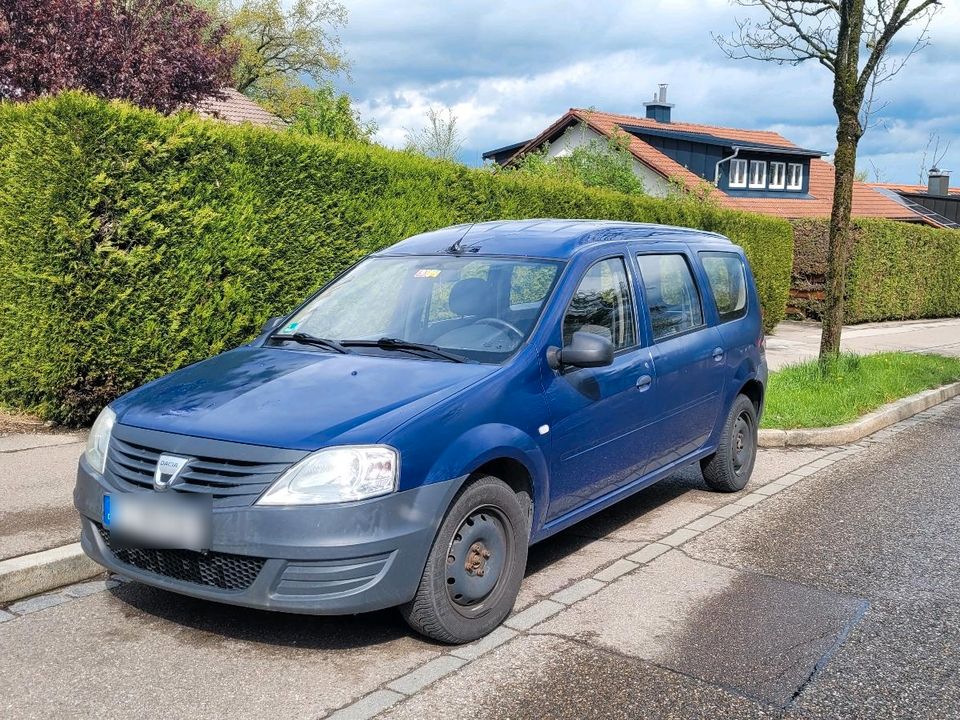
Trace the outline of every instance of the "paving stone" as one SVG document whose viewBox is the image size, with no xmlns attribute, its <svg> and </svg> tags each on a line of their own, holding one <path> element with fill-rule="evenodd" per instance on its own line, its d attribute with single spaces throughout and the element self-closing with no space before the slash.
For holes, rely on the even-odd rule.
<svg viewBox="0 0 960 720">
<path fill-rule="evenodd" d="M 102 580 L 76 584 L 69 587 L 64 590 L 65 594 L 72 598 L 81 598 L 102 591 L 117 587 L 120 583 L 114 580 Z"/>
<path fill-rule="evenodd" d="M 390 690 L 379 690 L 370 694 L 353 704 L 339 710 L 329 717 L 329 720 L 368 720 L 394 705 L 405 697 L 401 694 Z"/>
<path fill-rule="evenodd" d="M 776 483 L 771 483 L 754 491 L 757 494 L 769 496 L 773 495 L 787 488 L 788 486 L 778 482 Z"/>
<path fill-rule="evenodd" d="M 515 631 L 502 625 L 486 636 L 470 644 L 457 647 L 451 650 L 449 654 L 468 660 L 473 660 L 509 641 L 519 634 Z"/>
<path fill-rule="evenodd" d="M 628 560 L 641 564 L 647 563 L 671 549 L 670 546 L 658 543 L 650 543 L 637 552 L 627 557 Z"/>
<path fill-rule="evenodd" d="M 640 566 L 636 563 L 626 559 L 620 559 L 615 562 L 603 570 L 594 575 L 594 578 L 603 582 L 610 582 Z"/>
<path fill-rule="evenodd" d="M 793 471 L 793 474 L 798 475 L 802 477 L 806 477 L 816 473 L 819 469 L 810 465 L 806 465 Z"/>
<path fill-rule="evenodd" d="M 18 615 L 23 615 L 35 612 L 59 605 L 69 600 L 68 596 L 58 593 L 42 595 L 23 600 L 8 606 L 9 611 Z"/>
<path fill-rule="evenodd" d="M 711 515 L 726 519 L 731 517 L 741 512 L 747 508 L 745 506 L 732 503 L 713 511 Z"/>
<path fill-rule="evenodd" d="M 677 547 L 700 534 L 698 531 L 685 528 L 681 528 L 658 542 L 673 547 Z"/>
<path fill-rule="evenodd" d="M 504 623 L 506 626 L 517 630 L 527 630 L 565 608 L 565 606 L 551 600 L 543 600 L 525 609 L 520 613 L 509 618 Z"/>
<path fill-rule="evenodd" d="M 16 616 L 4 610 L 0 610 L 0 623 L 10 620 L 14 619 Z"/>
<path fill-rule="evenodd" d="M 753 492 L 739 499 L 735 504 L 739 505 L 746 508 L 755 505 L 765 499 L 765 496 L 756 492 Z"/>
<path fill-rule="evenodd" d="M 724 518 L 713 515 L 708 515 L 688 524 L 686 528 L 700 532 L 705 531 L 723 522 Z"/>
<path fill-rule="evenodd" d="M 551 596 L 551 600 L 568 605 L 579 601 L 604 587 L 605 583 L 591 578 L 587 578 L 578 582 L 571 586 Z"/>
<path fill-rule="evenodd" d="M 431 661 L 411 672 L 387 684 L 389 689 L 409 695 L 416 693 L 428 685 L 463 666 L 468 660 L 450 655 L 444 655 Z"/>
</svg>

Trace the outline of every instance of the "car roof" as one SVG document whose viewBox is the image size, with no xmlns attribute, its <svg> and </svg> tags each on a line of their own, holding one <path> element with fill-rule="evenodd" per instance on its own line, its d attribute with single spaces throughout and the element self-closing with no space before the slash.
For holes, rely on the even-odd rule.
<svg viewBox="0 0 960 720">
<path fill-rule="evenodd" d="M 695 229 L 653 224 L 594 220 L 530 219 L 461 224 L 413 236 L 378 252 L 378 255 L 424 255 L 448 253 L 453 245 L 462 239 L 460 250 L 481 255 L 496 255 L 567 259 L 586 248 L 600 243 L 628 241 L 649 244 L 668 242 L 692 242 L 698 245 L 725 246 L 729 249 L 731 241 L 722 235 Z"/>
</svg>

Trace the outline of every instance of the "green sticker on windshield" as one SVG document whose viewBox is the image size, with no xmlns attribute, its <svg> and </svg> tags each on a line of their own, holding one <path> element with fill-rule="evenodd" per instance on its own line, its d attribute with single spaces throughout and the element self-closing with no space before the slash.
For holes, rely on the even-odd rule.
<svg viewBox="0 0 960 720">
<path fill-rule="evenodd" d="M 285 331 L 292 332 L 298 327 L 300 323 L 296 321 L 295 321 L 288 323 L 288 324 L 284 329 Z"/>
</svg>

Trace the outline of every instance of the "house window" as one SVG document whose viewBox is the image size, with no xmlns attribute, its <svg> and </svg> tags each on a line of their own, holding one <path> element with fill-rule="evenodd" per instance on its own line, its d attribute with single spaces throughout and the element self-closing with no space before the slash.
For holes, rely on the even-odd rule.
<svg viewBox="0 0 960 720">
<path fill-rule="evenodd" d="M 745 188 L 747 185 L 747 161 L 743 159 L 734 159 L 730 161 L 730 170 L 729 187 L 734 188 Z"/>
<path fill-rule="evenodd" d="M 754 160 L 750 162 L 750 176 L 749 187 L 762 189 L 766 187 L 767 162 L 763 161 L 758 161 Z"/>
<path fill-rule="evenodd" d="M 786 172 L 786 164 L 783 162 L 770 162 L 770 174 L 769 189 L 774 190 L 783 190 L 785 186 Z"/>
<path fill-rule="evenodd" d="M 788 165 L 787 182 L 787 190 L 801 190 L 803 182 L 803 168 L 802 164 L 796 163 L 792 163 Z"/>
</svg>

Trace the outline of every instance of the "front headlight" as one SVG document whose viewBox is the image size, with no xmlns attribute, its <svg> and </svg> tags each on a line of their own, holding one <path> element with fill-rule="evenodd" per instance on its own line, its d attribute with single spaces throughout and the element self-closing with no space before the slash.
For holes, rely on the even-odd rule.
<svg viewBox="0 0 960 720">
<path fill-rule="evenodd" d="M 85 456 L 86 460 L 98 473 L 103 474 L 105 467 L 108 447 L 112 431 L 116 418 L 114 411 L 107 406 L 101 412 L 91 428 L 86 445 Z"/>
<path fill-rule="evenodd" d="M 389 446 L 343 446 L 319 450 L 309 455 L 284 472 L 258 501 L 258 505 L 301 505 L 334 503 L 359 500 L 386 494 L 396 490 L 398 470 L 398 452 Z"/>
</svg>

